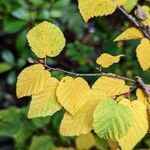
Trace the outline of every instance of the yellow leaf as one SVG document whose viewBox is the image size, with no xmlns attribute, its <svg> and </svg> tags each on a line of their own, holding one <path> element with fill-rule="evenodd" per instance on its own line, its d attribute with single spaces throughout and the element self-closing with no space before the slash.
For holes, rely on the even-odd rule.
<svg viewBox="0 0 150 150">
<path fill-rule="evenodd" d="M 101 100 L 97 99 L 96 95 L 99 95 L 95 93 L 99 91 L 91 91 L 90 94 L 90 98 L 85 105 L 81 108 L 80 108 L 76 114 L 72 116 L 70 113 L 66 112 L 64 115 L 63 119 L 61 123 L 60 129 L 60 133 L 65 136 L 78 136 L 82 134 L 86 134 L 90 132 L 93 128 L 93 114 L 96 107 L 100 101 Z"/>
<path fill-rule="evenodd" d="M 143 34 L 139 29 L 132 27 L 133 28 L 129 28 L 119 35 L 114 41 L 122 41 L 126 40 L 139 39 L 144 37 Z"/>
<path fill-rule="evenodd" d="M 50 73 L 46 70 L 44 70 L 45 68 L 40 64 L 35 64 L 37 65 L 33 65 L 24 69 L 19 75 L 17 79 L 17 85 L 16 89 L 17 97 L 20 98 L 26 96 L 30 96 L 38 93 L 42 91 L 47 83 L 47 79 L 50 77 Z"/>
<path fill-rule="evenodd" d="M 115 63 L 118 63 L 120 59 L 120 57 L 125 56 L 123 55 L 113 56 L 109 54 L 105 53 L 103 54 L 99 57 L 98 57 L 96 61 L 97 63 L 98 64 L 105 68 L 109 67 L 110 66 Z"/>
<path fill-rule="evenodd" d="M 93 134 L 91 132 L 85 135 L 81 135 L 78 137 L 77 137 L 76 141 L 76 145 L 78 150 L 88 150 L 94 146 L 96 145 L 95 139 Z"/>
<path fill-rule="evenodd" d="M 116 4 L 115 3 L 117 3 L 119 5 L 121 5 L 125 3 L 125 0 L 115 0 L 115 2 L 112 1 L 114 0 L 95 0 L 97 1 L 91 0 L 78 0 L 79 6 L 79 8 L 80 12 L 83 17 L 83 18 L 86 22 L 91 18 L 95 16 L 95 17 L 100 16 L 108 15 L 113 13 L 114 12 L 116 8 Z"/>
<path fill-rule="evenodd" d="M 58 55 L 59 55 L 60 51 L 61 52 L 65 45 L 65 39 L 63 34 L 59 28 L 55 25 L 49 22 L 44 21 L 44 22 L 41 23 L 37 25 L 28 32 L 27 37 L 29 44 L 33 52 L 40 58 L 44 58 L 46 56 L 54 57 Z"/>
<path fill-rule="evenodd" d="M 138 89 L 137 88 L 136 95 L 138 100 L 142 102 L 147 106 L 149 106 L 148 100 L 149 102 L 150 100 L 149 96 L 148 98 L 147 95 L 142 91 L 144 90 Z"/>
<path fill-rule="evenodd" d="M 88 101 L 90 93 L 90 88 L 87 82 L 83 79 L 79 77 L 75 79 L 72 78 L 72 77 L 66 76 L 68 77 L 63 78 L 60 82 L 58 87 L 57 90 L 56 94 L 59 102 L 65 109 L 73 115 Z"/>
<path fill-rule="evenodd" d="M 143 138 L 148 131 L 149 125 L 148 127 L 148 123 L 147 108 L 141 101 L 137 100 L 131 102 L 127 99 L 123 99 L 120 103 L 126 105 L 124 106 L 128 106 L 132 111 L 134 115 L 134 121 L 131 127 L 128 132 L 125 136 L 118 140 L 120 146 L 122 150 L 129 150 L 133 149 L 136 144 Z"/>
<path fill-rule="evenodd" d="M 138 60 L 141 66 L 144 71 L 150 68 L 150 40 L 149 40 L 145 38 L 143 39 L 142 40 L 139 46 L 138 46 L 136 51 Z"/>
<path fill-rule="evenodd" d="M 56 89 L 58 85 L 59 81 L 57 79 L 50 77 L 49 78 L 47 81 L 47 84 L 44 89 L 44 90 L 37 94 L 32 96 L 32 100 L 30 105 L 28 114 L 28 118 L 40 117 L 51 116 L 62 107 L 61 106 L 57 101 L 56 94 Z"/>
<path fill-rule="evenodd" d="M 97 98 L 102 99 L 100 98 L 106 99 L 108 97 L 115 97 L 113 96 L 118 95 L 129 92 L 130 91 L 129 86 L 125 85 L 125 81 L 124 80 L 116 79 L 116 78 L 101 76 L 103 77 L 101 77 L 96 81 L 92 87 L 92 90 L 99 91 L 95 93 L 98 93 Z"/>
<path fill-rule="evenodd" d="M 83 107 L 78 110 L 76 114 L 72 116 L 70 113 L 66 112 L 61 123 L 60 129 L 60 133 L 65 136 L 71 136 L 85 134 L 89 133 L 93 128 L 93 114 L 96 107 L 101 101 L 108 97 L 112 97 L 119 94 L 124 93 L 129 91 L 129 87 L 124 84 L 126 83 L 122 80 L 117 79 L 108 77 L 100 77 L 94 84 L 90 93 L 90 97 L 87 102 Z"/>
</svg>

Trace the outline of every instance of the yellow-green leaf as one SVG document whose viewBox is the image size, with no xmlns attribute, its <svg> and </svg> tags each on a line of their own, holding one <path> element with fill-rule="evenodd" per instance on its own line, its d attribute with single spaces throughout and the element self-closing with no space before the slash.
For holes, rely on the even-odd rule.
<svg viewBox="0 0 150 150">
<path fill-rule="evenodd" d="M 125 5 L 124 3 L 123 7 L 127 12 L 131 12 L 133 9 L 137 4 L 138 0 L 126 0 Z"/>
<path fill-rule="evenodd" d="M 104 53 L 99 57 L 98 57 L 96 61 L 97 63 L 98 64 L 105 68 L 106 68 L 110 66 L 115 63 L 118 63 L 120 59 L 120 57 L 125 56 L 123 55 L 113 56 L 109 54 L 105 53 Z"/>
<path fill-rule="evenodd" d="M 100 101 L 101 100 L 96 98 L 98 97 L 96 97 L 98 93 L 97 94 L 95 93 L 99 91 L 91 91 L 90 94 L 90 98 L 84 106 L 78 110 L 76 114 L 72 116 L 70 113 L 66 112 L 64 115 L 63 119 L 61 123 L 60 129 L 60 133 L 65 136 L 78 136 L 82 134 L 86 134 L 90 132 L 93 128 L 93 114 L 95 109 L 97 105 Z"/>
<path fill-rule="evenodd" d="M 72 78 L 72 77 L 66 76 L 68 77 L 63 78 L 60 82 L 58 87 L 57 90 L 56 94 L 59 102 L 67 111 L 73 115 L 88 101 L 90 94 L 90 88 L 88 84 L 84 79 L 79 77 L 75 79 Z"/>
<path fill-rule="evenodd" d="M 33 52 L 40 58 L 44 58 L 46 56 L 54 57 L 58 55 L 63 49 L 65 45 L 65 39 L 63 34 L 61 30 L 55 25 L 49 22 L 45 21 L 37 25 L 28 32 L 27 37 L 29 44 Z"/>
<path fill-rule="evenodd" d="M 58 85 L 59 81 L 55 78 L 49 77 L 48 81 L 47 79 L 47 84 L 44 88 L 44 90 L 37 94 L 32 96 L 32 100 L 29 108 L 28 116 L 29 118 L 40 117 L 50 116 L 52 115 L 61 108 L 61 105 L 57 102 L 56 93 L 56 89 Z"/>
<path fill-rule="evenodd" d="M 138 46 L 136 51 L 138 60 L 141 66 L 144 71 L 150 68 L 150 40 L 149 40 L 145 38 L 143 39 L 142 40 L 139 46 Z"/>
<path fill-rule="evenodd" d="M 133 123 L 131 127 L 125 136 L 118 140 L 120 146 L 122 150 L 132 150 L 137 143 L 143 138 L 148 131 L 149 126 L 148 125 L 148 120 L 147 109 L 146 105 L 144 105 L 141 101 L 137 100 L 130 102 L 129 100 L 125 99 L 123 100 L 119 103 L 129 107 L 132 111 L 134 115 L 133 119 L 134 119 Z"/>
<path fill-rule="evenodd" d="M 119 35 L 114 41 L 120 41 L 129 40 L 136 39 L 140 39 L 144 37 L 143 34 L 139 29 L 132 27 L 133 28 L 129 28 Z"/>
<path fill-rule="evenodd" d="M 93 127 L 94 125 L 94 130 L 100 138 L 107 139 L 113 139 L 115 140 L 120 138 L 124 136 L 128 131 L 132 124 L 133 120 L 133 116 L 132 112 L 128 107 L 121 104 L 119 104 L 114 100 L 112 98 L 108 98 L 103 101 L 99 103 L 94 112 L 94 120 Z"/>
<path fill-rule="evenodd" d="M 50 73 L 46 70 L 45 69 L 42 64 L 35 64 L 37 65 L 33 65 L 24 69 L 19 75 L 17 79 L 17 85 L 16 89 L 17 97 L 20 98 L 26 96 L 30 96 L 36 94 L 37 94 L 43 90 L 47 83 L 47 79 L 50 77 Z"/>
<path fill-rule="evenodd" d="M 78 137 L 77 137 L 76 141 L 76 145 L 78 150 L 88 150 L 97 144 L 96 143 L 96 142 L 93 134 L 91 132 L 85 135 L 81 135 Z"/>
<path fill-rule="evenodd" d="M 116 4 L 121 5 L 125 3 L 125 0 L 114 0 L 116 2 L 113 2 L 113 0 L 96 0 L 97 1 L 91 0 L 78 0 L 79 9 L 81 14 L 82 15 L 84 20 L 87 22 L 90 18 L 94 17 L 107 15 L 111 14 L 115 11 L 116 7 Z"/>
</svg>

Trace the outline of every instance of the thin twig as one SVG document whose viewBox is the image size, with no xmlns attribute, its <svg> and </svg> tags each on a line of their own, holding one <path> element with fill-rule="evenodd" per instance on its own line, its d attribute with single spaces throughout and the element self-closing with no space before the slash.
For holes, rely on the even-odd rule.
<svg viewBox="0 0 150 150">
<path fill-rule="evenodd" d="M 132 79 L 127 77 L 111 73 L 103 73 L 105 72 L 99 73 L 77 73 L 73 72 L 58 68 L 56 68 L 43 64 L 42 65 L 49 70 L 51 70 L 60 72 L 64 73 L 74 76 L 78 77 L 76 76 L 81 77 L 88 77 L 101 76 L 105 76 L 119 79 L 129 81 L 135 83 L 135 80 Z M 32 63 L 41 64 L 41 63 L 31 58 L 30 59 L 29 57 L 28 62 Z"/>
</svg>

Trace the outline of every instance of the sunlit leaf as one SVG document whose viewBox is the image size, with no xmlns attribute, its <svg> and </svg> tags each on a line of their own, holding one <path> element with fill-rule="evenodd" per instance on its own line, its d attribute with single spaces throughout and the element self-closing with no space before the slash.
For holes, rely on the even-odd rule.
<svg viewBox="0 0 150 150">
<path fill-rule="evenodd" d="M 126 40 L 139 39 L 143 38 L 143 34 L 139 29 L 132 27 L 133 28 L 129 28 L 120 34 L 114 41 L 121 41 Z"/>
<path fill-rule="evenodd" d="M 119 103 L 129 107 L 132 111 L 134 116 L 133 117 L 134 120 L 132 125 L 131 127 L 125 136 L 118 140 L 120 146 L 122 150 L 129 150 L 133 149 L 136 144 L 143 138 L 148 131 L 149 126 L 148 125 L 148 121 L 147 108 L 141 101 L 137 100 L 130 102 L 129 100 L 125 99 L 123 100 Z"/>
<path fill-rule="evenodd" d="M 27 37 L 29 44 L 30 45 L 33 52 L 40 58 L 44 58 L 46 56 L 54 57 L 58 55 L 63 49 L 65 45 L 65 39 L 63 34 L 61 30 L 55 25 L 49 22 L 44 21 L 44 22 L 41 23 L 37 25 L 28 32 Z"/>
<path fill-rule="evenodd" d="M 123 55 L 113 56 L 109 54 L 105 53 L 104 53 L 99 57 L 98 57 L 96 61 L 97 63 L 98 64 L 105 68 L 106 68 L 114 64 L 114 63 L 118 63 L 120 59 L 120 57 L 125 56 Z"/>
<path fill-rule="evenodd" d="M 94 120 L 93 127 L 94 125 L 94 130 L 98 135 L 100 138 L 109 139 L 118 139 L 124 136 L 131 126 L 133 121 L 133 115 L 131 110 L 127 107 L 121 104 L 119 104 L 114 100 L 112 98 L 108 98 L 103 101 L 99 103 L 94 112 Z"/>
<path fill-rule="evenodd" d="M 79 77 L 74 79 L 72 77 L 66 76 L 68 77 L 63 78 L 60 82 L 58 87 L 57 90 L 56 94 L 59 102 L 67 111 L 73 115 L 88 101 L 90 93 L 90 88 L 88 84 L 84 79 Z"/>
<path fill-rule="evenodd" d="M 89 0 L 78 0 L 80 13 L 81 13 L 83 17 L 86 22 L 91 18 L 94 17 L 107 15 L 111 14 L 115 11 L 116 7 L 116 4 L 121 5 L 125 3 L 125 0 L 115 0 L 115 2 L 112 1 L 114 0 L 95 0 L 97 1 Z"/>
<path fill-rule="evenodd" d="M 40 117 L 50 116 L 52 115 L 61 108 L 60 104 L 57 102 L 56 93 L 56 89 L 58 85 L 58 81 L 59 82 L 57 79 L 50 77 L 49 78 L 47 81 L 47 86 L 45 86 L 44 90 L 37 94 L 32 96 L 32 100 L 29 108 L 28 116 L 29 118 Z"/>
<path fill-rule="evenodd" d="M 136 53 L 137 51 L 137 57 L 139 62 L 141 66 L 144 71 L 150 68 L 150 40 L 149 40 L 145 38 L 143 39 L 142 40 L 140 44 L 137 48 Z"/>
<path fill-rule="evenodd" d="M 40 64 L 35 64 L 37 65 L 33 65 L 26 68 L 20 73 L 17 79 L 17 88 L 16 86 L 17 97 L 20 98 L 24 96 L 30 96 L 36 94 L 37 94 L 43 90 L 47 83 L 47 79 L 50 77 L 50 73 L 46 70 L 44 70 L 45 68 Z"/>
</svg>

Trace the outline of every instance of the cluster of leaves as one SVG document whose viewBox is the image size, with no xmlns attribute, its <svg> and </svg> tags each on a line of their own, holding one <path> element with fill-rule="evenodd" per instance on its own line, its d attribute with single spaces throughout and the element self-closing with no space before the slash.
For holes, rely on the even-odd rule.
<svg viewBox="0 0 150 150">
<path fill-rule="evenodd" d="M 25 69 L 18 78 L 21 82 L 17 85 L 19 88 L 18 97 L 27 96 L 32 96 L 32 100 L 29 108 L 28 115 L 30 119 L 22 123 L 22 117 L 18 115 L 14 114 L 15 118 L 21 120 L 21 124 L 18 130 L 26 130 L 22 132 L 9 132 L 13 134 L 6 135 L 3 131 L 1 134 L 15 138 L 18 149 L 28 149 L 19 146 L 24 146 L 31 140 L 31 136 L 36 134 L 38 132 L 36 136 L 32 138 L 32 149 L 42 148 L 52 149 L 53 145 L 52 142 L 51 135 L 42 135 L 38 137 L 42 127 L 48 126 L 51 133 L 52 129 L 48 123 L 34 129 L 36 125 L 31 125 L 32 117 L 37 117 L 42 116 L 41 122 L 45 122 L 43 120 L 47 115 L 49 116 L 53 115 L 51 121 L 59 114 L 59 110 L 65 108 L 65 113 L 60 128 L 60 133 L 63 135 L 68 136 L 80 135 L 76 141 L 76 149 L 89 149 L 93 146 L 97 147 L 97 149 L 107 149 L 110 147 L 117 149 L 118 147 L 117 140 L 120 146 L 127 149 L 134 146 L 146 133 L 148 129 L 147 124 L 147 117 L 144 113 L 146 108 L 143 102 L 147 105 L 145 95 L 138 96 L 137 100 L 135 100 L 135 105 L 132 103 L 125 102 L 124 98 L 118 99 L 114 96 L 129 92 L 130 89 L 123 91 L 110 94 L 112 89 L 116 90 L 117 82 L 122 82 L 121 87 L 126 85 L 122 81 L 111 78 L 102 77 L 98 79 L 92 87 L 90 88 L 87 82 L 82 78 L 65 77 L 60 82 L 56 77 L 60 79 L 63 75 L 58 76 L 57 72 L 48 71 L 43 66 L 44 64 L 40 65 L 34 65 Z M 14 9 L 10 10 L 11 16 L 6 16 L 5 24 L 2 25 L 5 30 L 8 27 L 4 32 L 9 34 L 18 33 L 16 47 L 20 56 L 16 63 L 22 67 L 25 65 L 27 56 L 32 55 L 22 49 L 28 49 L 24 47 L 25 37 L 30 24 L 31 26 L 40 20 L 48 20 L 57 24 L 61 22 L 63 30 L 69 29 L 74 32 L 75 32 L 77 40 L 73 43 L 73 41 L 66 43 L 66 56 L 70 57 L 70 59 L 80 64 L 80 68 L 70 68 L 73 70 L 88 72 L 97 65 L 89 63 L 90 55 L 95 58 L 98 57 L 93 53 L 94 47 L 84 44 L 87 42 L 88 36 L 81 40 L 84 25 L 72 2 L 68 0 L 62 1 L 53 1 L 49 2 L 40 0 L 36 1 L 29 0 L 29 2 L 21 2 L 22 8 L 19 10 L 20 1 Z M 38 33 L 37 28 L 35 28 L 35 33 L 28 34 L 29 45 L 38 57 L 41 58 L 48 56 L 52 57 L 60 53 L 65 42 L 64 37 L 60 31 L 55 25 L 52 24 L 44 34 Z M 97 41 L 100 37 L 100 43 L 104 43 L 103 48 L 113 55 L 103 53 L 97 60 L 97 63 L 103 68 L 108 67 L 114 63 L 119 62 L 120 56 L 119 54 L 123 52 L 121 48 L 123 43 L 119 42 L 117 47 L 110 42 L 118 33 L 110 29 L 103 29 L 107 26 L 103 20 L 97 21 L 99 25 L 98 28 L 107 31 L 104 33 L 99 30 L 90 35 L 90 40 Z M 138 63 L 130 56 L 135 53 L 129 48 L 133 46 L 133 50 L 137 43 L 134 41 L 129 43 L 127 43 L 126 56 L 128 66 L 131 66 L 131 61 L 137 69 Z M 134 73 L 132 67 L 130 72 L 124 71 L 128 68 L 124 65 L 121 70 L 118 67 L 118 63 L 112 70 L 118 73 L 123 73 L 133 77 L 135 73 L 139 75 L 138 68 Z M 10 70 L 14 67 L 13 63 L 8 61 L 12 60 L 9 54 L 11 51 L 7 50 L 8 53 L 5 52 L 2 59 L 7 62 L 11 67 L 3 72 Z M 129 13 L 136 4 L 136 0 L 132 4 L 130 0 L 126 0 L 128 2 L 123 6 Z M 95 16 L 102 16 L 104 12 L 105 15 L 113 12 L 117 7 L 112 5 L 109 11 L 97 12 L 102 14 L 93 14 L 88 18 Z M 89 132 L 94 129 L 98 136 L 99 134 L 98 143 L 100 144 L 95 143 L 95 139 Z M 9 8 L 13 6 L 8 0 L 2 0 L 1 3 Z M 69 142 L 71 141 L 69 139 L 65 139 L 59 135 L 59 141 L 54 144 L 58 144 L 62 145 L 66 142 L 60 143 L 61 140 Z M 17 120 L 12 121 L 10 126 L 5 127 L 6 131 L 12 126 L 14 127 L 19 124 Z M 57 61 L 47 57 L 47 62 L 50 64 L 55 65 Z M 33 130 L 29 128 L 25 129 L 20 128 L 29 126 L 24 123 L 28 121 Z M 121 132 L 116 129 L 113 124 L 119 124 L 121 128 Z M 20 137 L 24 135 L 26 136 L 28 130 L 31 134 L 24 140 Z M 134 139 L 133 141 L 129 141 L 128 146 L 130 147 L 125 147 L 124 143 L 127 143 L 126 139 Z M 128 118 L 130 115 L 129 119 L 125 119 L 125 124 L 117 121 L 123 118 Z M 21 29 L 17 25 L 18 21 L 23 23 Z M 106 2 L 106 6 L 110 1 L 101 1 L 102 6 Z M 61 66 L 64 65 L 61 59 L 57 59 L 61 61 L 57 63 Z M 112 113 L 115 108 L 119 113 L 119 115 Z M 108 121 L 109 117 L 114 118 L 115 122 Z M 24 16 L 30 14 L 28 19 L 23 20 Z M 141 115 L 146 117 L 146 119 L 140 120 L 136 117 L 142 118 Z M 94 89 L 96 83 L 102 85 L 102 88 L 98 86 Z M 139 133 L 133 136 L 133 134 L 140 128 Z M 59 123 L 57 121 L 54 128 L 59 127 Z M 82 126 L 81 120 L 83 120 L 83 128 L 79 127 L 80 123 Z M 139 108 L 144 111 L 137 113 Z M 107 94 L 108 85 L 111 87 Z M 70 91 L 71 96 L 65 95 Z M 17 108 L 13 108 L 18 110 L 18 114 L 22 113 Z M 111 82 L 115 82 L 114 85 L 110 86 Z M 84 145 L 85 141 L 89 141 L 88 144 Z M 145 126 L 140 124 L 143 120 Z M 1 118 L 6 118 L 2 113 Z M 123 4 L 123 1 L 119 1 L 119 4 Z M 106 114 L 107 118 L 103 117 L 105 112 Z M 102 91 L 100 95 L 96 92 Z M 80 43 L 79 39 L 84 42 L 84 43 Z M 122 113 L 123 109 L 127 114 Z M 9 59 L 4 56 L 9 55 Z M 2 65 L 2 68 L 6 69 L 6 67 Z M 108 107 L 110 103 L 113 107 Z M 109 122 L 107 127 L 105 122 Z M 107 128 L 109 132 L 104 132 Z M 60 39 L 57 41 L 58 34 Z M 114 137 L 115 141 L 110 140 Z M 48 22 L 42 22 L 46 25 Z M 51 30 L 52 27 L 57 30 Z M 132 107 L 136 108 L 133 110 L 130 108 Z M 112 136 L 111 132 L 116 134 Z M 105 107 L 106 110 L 100 109 Z M 8 115 L 12 116 L 13 112 Z M 108 113 L 113 115 L 109 116 L 108 117 Z M 16 15 L 12 12 L 16 11 Z M 17 21 L 13 21 L 15 17 Z M 67 96 L 66 99 L 62 95 Z M 7 118 L 4 123 L 9 120 Z M 20 136 L 12 136 L 18 134 Z M 93 82 L 93 79 L 88 79 Z M 108 101 L 108 104 L 103 102 Z M 125 133 L 123 126 L 126 129 Z M 57 36 L 52 37 L 53 34 Z M 102 121 L 103 118 L 107 120 Z M 56 149 L 63 149 L 62 147 Z M 51 7 L 49 9 L 49 3 Z M 139 38 L 143 38 L 143 35 Z M 11 76 L 14 76 L 14 72 Z M 77 102 L 83 102 L 80 104 Z M 75 108 L 74 105 L 78 105 Z M 98 103 L 102 102 L 101 105 Z M 127 107 L 122 107 L 122 105 Z M 67 128 L 72 126 L 72 128 Z M 103 127 L 99 129 L 100 126 Z"/>
<path fill-rule="evenodd" d="M 60 133 L 65 136 L 79 136 L 83 134 L 87 134 L 94 129 L 95 133 L 100 137 L 98 138 L 108 141 L 116 141 L 118 148 L 125 149 L 132 149 L 145 135 L 148 131 L 149 125 L 147 110 L 149 106 L 147 102 L 148 96 L 141 90 L 137 88 L 137 99 L 131 102 L 131 101 L 123 96 L 119 96 L 130 92 L 130 86 L 126 85 L 125 81 L 120 79 L 102 76 L 93 84 L 91 88 L 83 78 L 66 76 L 59 83 L 58 79 L 51 77 L 51 70 L 46 70 L 53 68 L 48 68 L 45 60 L 47 56 L 52 57 L 59 55 L 65 45 L 65 39 L 63 34 L 57 26 L 48 22 L 43 22 L 28 32 L 27 37 L 30 47 L 40 60 L 41 64 L 36 64 L 26 68 L 22 71 L 18 77 L 17 86 L 17 96 L 20 98 L 26 96 L 32 96 L 28 114 L 29 118 L 50 116 L 62 108 L 64 108 L 65 112 L 60 127 Z M 116 8 L 116 2 L 105 0 L 106 1 L 91 2 L 79 0 L 79 7 L 85 21 L 87 21 L 90 17 L 106 15 L 113 13 Z M 103 54 L 97 59 L 97 63 L 104 67 L 108 67 L 114 63 L 118 62 L 122 55 L 116 56 L 112 56 L 109 54 Z M 125 1 L 116 1 L 120 6 Z M 111 6 L 106 10 L 101 8 L 106 8 L 105 5 Z M 112 6 L 107 4 L 112 2 Z M 147 60 L 143 65 L 147 64 Z M 143 44 L 148 49 L 147 45 Z M 142 62 L 145 60 L 141 60 L 140 63 Z M 90 8 L 93 11 L 89 11 Z"/>
</svg>

